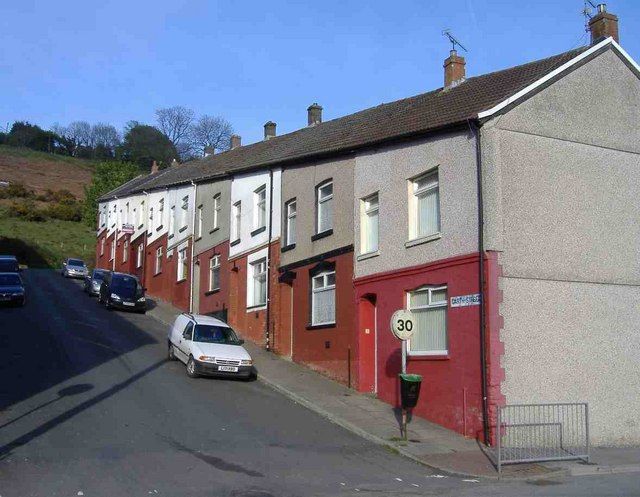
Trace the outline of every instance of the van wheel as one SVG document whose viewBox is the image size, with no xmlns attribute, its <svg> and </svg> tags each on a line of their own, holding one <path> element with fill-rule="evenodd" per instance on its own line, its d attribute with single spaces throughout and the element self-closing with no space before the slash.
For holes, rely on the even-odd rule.
<svg viewBox="0 0 640 497">
<path fill-rule="evenodd" d="M 174 347 L 171 343 L 169 343 L 168 348 L 168 360 L 171 361 L 175 361 L 176 359 L 176 357 Z"/>
<path fill-rule="evenodd" d="M 186 365 L 186 371 L 187 375 L 191 378 L 196 378 L 198 375 L 196 371 L 196 367 L 195 362 L 192 356 L 190 356 L 188 361 Z"/>
</svg>

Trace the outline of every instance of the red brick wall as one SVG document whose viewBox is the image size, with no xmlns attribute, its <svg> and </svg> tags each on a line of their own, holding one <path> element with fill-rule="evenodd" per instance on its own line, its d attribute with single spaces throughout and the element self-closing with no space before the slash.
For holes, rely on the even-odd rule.
<svg viewBox="0 0 640 497">
<path fill-rule="evenodd" d="M 201 314 L 206 314 L 229 309 L 229 293 L 230 267 L 228 259 L 229 249 L 229 242 L 226 241 L 196 256 L 196 260 L 199 261 L 200 271 L 199 294 L 199 309 L 196 311 Z M 209 292 L 209 265 L 211 257 L 215 255 L 220 255 L 220 285 L 219 290 L 213 292 Z"/>
<path fill-rule="evenodd" d="M 324 262 L 335 263 L 336 279 L 336 325 L 331 327 L 309 329 L 311 320 L 310 283 L 310 270 L 316 266 L 317 262 L 291 270 L 296 276 L 292 283 L 293 293 L 293 308 L 291 304 L 290 286 L 282 282 L 281 287 L 288 287 L 281 294 L 280 316 L 281 326 L 276 329 L 276 344 L 283 344 L 278 352 L 287 355 L 290 338 L 286 336 L 278 337 L 278 330 L 284 335 L 291 335 L 291 328 L 288 324 L 292 317 L 293 339 L 293 350 L 292 359 L 345 384 L 351 379 L 351 386 L 357 386 L 356 346 L 355 341 L 355 301 L 353 283 L 353 253 L 349 252 L 329 259 Z M 351 365 L 351 375 L 348 368 L 349 361 Z"/>
<path fill-rule="evenodd" d="M 176 248 L 174 246 L 172 256 L 167 259 L 167 236 L 163 235 L 147 246 L 145 266 L 145 284 L 148 294 L 153 297 L 158 298 L 175 306 L 184 311 L 189 311 L 191 276 L 191 240 L 187 245 L 187 262 L 189 269 L 187 272 L 186 278 L 181 281 L 176 281 L 178 256 Z M 163 255 L 161 272 L 155 275 L 155 265 L 156 251 L 159 246 L 163 246 Z"/>
<path fill-rule="evenodd" d="M 135 239 L 130 242 L 130 273 L 136 275 L 142 282 L 144 287 L 143 275 L 143 271 L 145 260 L 145 256 L 143 252 L 142 267 L 138 268 L 136 267 L 137 259 L 137 255 L 138 247 L 144 244 L 145 240 L 145 235 L 141 235 Z"/>
<path fill-rule="evenodd" d="M 107 269 L 111 269 L 111 265 L 109 261 L 109 253 L 111 240 L 113 239 L 113 235 L 109 238 L 107 238 L 107 231 L 105 230 L 97 237 L 96 246 L 96 268 Z M 102 240 L 105 240 L 105 245 L 104 252 L 101 256 L 101 246 Z"/>
</svg>

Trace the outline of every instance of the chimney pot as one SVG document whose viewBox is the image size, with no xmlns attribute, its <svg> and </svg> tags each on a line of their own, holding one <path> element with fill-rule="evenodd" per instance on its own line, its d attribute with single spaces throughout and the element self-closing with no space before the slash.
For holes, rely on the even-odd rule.
<svg viewBox="0 0 640 497">
<path fill-rule="evenodd" d="M 445 88 L 457 85 L 465 80 L 465 59 L 457 54 L 456 50 L 451 50 L 450 55 L 444 62 L 444 84 Z"/>
<path fill-rule="evenodd" d="M 597 14 L 589 20 L 589 28 L 591 35 L 591 44 L 595 44 L 611 36 L 619 44 L 618 17 L 606 11 L 606 4 L 598 4 L 597 9 Z"/>
<path fill-rule="evenodd" d="M 156 160 L 153 160 L 151 167 L 151 174 L 154 174 L 158 172 L 159 168 L 158 164 Z"/>
<path fill-rule="evenodd" d="M 208 157 L 215 154 L 215 148 L 211 146 L 206 146 L 204 149 L 204 157 Z"/>
<path fill-rule="evenodd" d="M 237 135 L 233 134 L 235 135 L 231 135 L 230 142 L 230 148 L 232 149 L 239 148 L 241 145 L 241 136 Z"/>
<path fill-rule="evenodd" d="M 268 121 L 268 122 L 264 124 L 264 140 L 268 140 L 275 137 L 276 135 L 276 123 L 272 122 L 273 121 Z"/>
<path fill-rule="evenodd" d="M 323 107 L 316 103 L 314 103 L 307 108 L 308 114 L 308 126 L 312 126 L 318 124 L 322 122 L 322 113 Z"/>
</svg>

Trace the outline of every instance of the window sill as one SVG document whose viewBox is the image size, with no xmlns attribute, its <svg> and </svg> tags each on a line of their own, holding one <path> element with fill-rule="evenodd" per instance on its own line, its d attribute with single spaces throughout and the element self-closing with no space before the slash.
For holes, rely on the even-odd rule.
<svg viewBox="0 0 640 497">
<path fill-rule="evenodd" d="M 195 238 L 194 242 L 197 242 L 201 240 L 202 238 L 202 236 L 197 236 L 199 237 Z"/>
<path fill-rule="evenodd" d="M 251 235 L 252 237 L 257 235 L 265 231 L 266 230 L 266 226 L 261 226 L 263 227 L 260 227 L 251 232 Z"/>
<path fill-rule="evenodd" d="M 281 247 L 281 251 L 282 253 L 295 249 L 296 245 L 294 242 L 293 244 L 291 244 Z"/>
<path fill-rule="evenodd" d="M 235 240 L 231 242 L 230 241 L 230 246 L 232 247 L 237 245 L 239 244 L 241 240 L 239 238 Z"/>
<path fill-rule="evenodd" d="M 141 224 L 138 226 L 138 230 L 139 230 L 143 229 L 144 225 L 145 224 Z"/>
<path fill-rule="evenodd" d="M 246 311 L 247 313 L 257 311 L 266 309 L 266 304 L 257 304 L 259 305 L 254 305 L 246 308 Z"/>
<path fill-rule="evenodd" d="M 376 250 L 375 252 L 370 252 L 358 255 L 356 258 L 357 261 L 361 261 L 375 257 L 379 256 L 380 252 Z"/>
<path fill-rule="evenodd" d="M 174 238 L 175 235 L 173 234 L 169 235 L 168 238 L 169 240 L 173 238 Z"/>
<path fill-rule="evenodd" d="M 187 228 L 187 226 L 182 226 L 184 227 L 180 228 L 178 232 L 180 233 L 184 232 Z"/>
<path fill-rule="evenodd" d="M 154 273 L 153 277 L 155 277 L 162 274 L 162 271 L 161 271 Z"/>
<path fill-rule="evenodd" d="M 307 331 L 308 330 L 331 329 L 336 327 L 336 323 L 334 322 L 335 323 L 317 324 L 308 324 L 306 327 Z"/>
<path fill-rule="evenodd" d="M 333 229 L 330 229 L 316 234 L 311 237 L 311 242 L 321 239 L 332 235 L 333 233 Z"/>
<path fill-rule="evenodd" d="M 217 288 L 212 290 L 211 290 L 204 293 L 205 296 L 209 296 L 216 293 L 219 293 L 220 289 L 221 288 Z"/>
<path fill-rule="evenodd" d="M 163 225 L 160 226 L 156 228 L 156 232 L 157 232 L 163 229 Z"/>
<path fill-rule="evenodd" d="M 209 234 L 213 234 L 214 233 L 220 229 L 219 227 L 217 227 L 213 228 L 213 229 L 209 231 Z"/>
<path fill-rule="evenodd" d="M 176 281 L 176 284 L 182 284 L 187 281 L 187 278 L 183 278 L 181 279 Z"/>
<path fill-rule="evenodd" d="M 441 233 L 436 233 L 434 234 L 410 240 L 405 242 L 405 247 L 408 248 L 440 239 L 442 235 Z"/>
<path fill-rule="evenodd" d="M 449 360 L 451 356 L 447 353 L 439 354 L 411 354 L 410 351 L 407 355 L 408 359 L 412 361 L 438 361 Z"/>
</svg>

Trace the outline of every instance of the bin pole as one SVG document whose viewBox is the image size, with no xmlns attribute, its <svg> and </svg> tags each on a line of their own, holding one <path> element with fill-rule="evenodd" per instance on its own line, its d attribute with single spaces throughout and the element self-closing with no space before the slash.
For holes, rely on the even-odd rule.
<svg viewBox="0 0 640 497">
<path fill-rule="evenodd" d="M 402 340 L 401 345 L 402 358 L 401 363 L 401 370 L 402 374 L 406 374 L 407 344 L 406 340 Z M 402 434 L 405 441 L 408 440 L 407 427 L 407 410 L 402 405 Z"/>
</svg>

